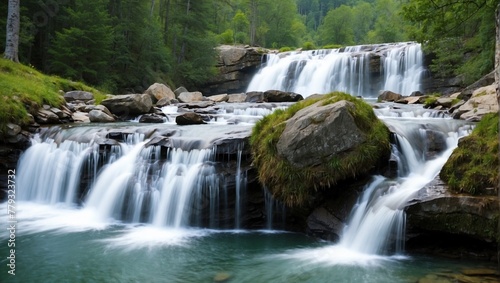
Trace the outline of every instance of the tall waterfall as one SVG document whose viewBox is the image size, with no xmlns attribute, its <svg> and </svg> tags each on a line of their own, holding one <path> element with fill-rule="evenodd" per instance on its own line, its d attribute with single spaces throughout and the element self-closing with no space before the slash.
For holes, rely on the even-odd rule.
<svg viewBox="0 0 500 283">
<path fill-rule="evenodd" d="M 299 93 L 306 97 L 314 93 L 322 94 L 334 91 L 342 91 L 354 95 L 366 97 L 376 97 L 381 90 L 388 90 L 405 95 L 409 95 L 414 91 L 421 91 L 420 78 L 424 72 L 423 61 L 423 55 L 420 44 L 409 42 L 404 43 L 355 46 L 329 50 L 317 50 L 293 52 L 266 55 L 265 63 L 260 71 L 253 79 L 248 87 L 247 91 L 263 91 L 274 89 Z"/>
</svg>

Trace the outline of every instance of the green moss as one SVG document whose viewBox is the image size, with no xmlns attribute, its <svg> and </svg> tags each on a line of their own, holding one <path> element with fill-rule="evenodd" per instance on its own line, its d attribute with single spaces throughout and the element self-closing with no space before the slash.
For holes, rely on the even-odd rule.
<svg viewBox="0 0 500 283">
<path fill-rule="evenodd" d="M 82 90 L 92 92 L 96 99 L 96 104 L 104 99 L 105 95 L 99 91 L 83 84 L 79 82 L 75 82 L 54 76 L 48 76 L 28 66 L 12 62 L 4 59 L 0 59 L 0 131 L 2 131 L 7 123 L 12 122 L 17 124 L 24 125 L 29 122 L 28 113 L 35 113 L 44 103 L 56 107 L 60 106 L 65 102 L 59 91 Z"/>
<path fill-rule="evenodd" d="M 430 94 L 425 100 L 424 103 L 424 107 L 431 107 L 436 103 L 438 99 L 441 95 L 436 93 L 432 93 L 434 94 Z"/>
<path fill-rule="evenodd" d="M 260 182 L 270 190 L 276 198 L 280 199 L 290 206 L 298 206 L 306 204 L 311 198 L 315 191 L 321 188 L 332 187 L 339 181 L 349 178 L 354 178 L 371 170 L 382 157 L 389 153 L 390 147 L 388 129 L 375 115 L 370 105 L 359 99 L 345 93 L 335 92 L 320 98 L 307 99 L 292 105 L 287 110 L 279 110 L 265 117 L 254 126 L 250 141 L 255 165 L 257 169 Z M 322 105 L 331 104 L 342 100 L 346 100 L 354 103 L 355 107 L 350 110 L 358 127 L 364 131 L 367 137 L 366 141 L 357 148 L 333 157 L 329 160 L 324 160 L 322 165 L 312 167 L 296 168 L 283 158 L 278 155 L 276 147 L 280 137 L 286 126 L 286 121 L 298 111 L 319 101 L 322 100 Z"/>
<path fill-rule="evenodd" d="M 470 135 L 460 140 L 459 145 L 455 150 L 441 171 L 440 174 L 441 179 L 446 182 L 453 191 L 471 194 L 482 194 L 484 188 L 498 188 L 499 180 L 499 141 L 498 137 L 499 131 L 499 120 L 498 113 L 485 115 Z"/>
<path fill-rule="evenodd" d="M 338 49 L 344 47 L 341 45 L 335 44 L 331 44 L 329 45 L 325 45 L 321 48 L 326 49 Z"/>
<path fill-rule="evenodd" d="M 294 50 L 292 47 L 284 46 L 286 47 L 281 47 L 279 50 L 279 52 L 288 52 Z"/>
</svg>

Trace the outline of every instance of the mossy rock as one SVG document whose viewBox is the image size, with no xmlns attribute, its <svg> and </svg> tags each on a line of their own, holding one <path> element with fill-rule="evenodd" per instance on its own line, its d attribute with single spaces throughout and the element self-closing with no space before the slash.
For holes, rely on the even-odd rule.
<svg viewBox="0 0 500 283">
<path fill-rule="evenodd" d="M 498 191 L 499 181 L 499 118 L 498 113 L 485 115 L 470 135 L 461 139 L 458 145 L 444 166 L 440 173 L 440 177 L 449 187 L 452 191 L 474 195 L 496 195 Z"/>
<path fill-rule="evenodd" d="M 370 172 L 384 158 L 390 154 L 389 130 L 375 115 L 371 106 L 360 99 L 344 93 L 335 92 L 321 97 L 309 98 L 293 105 L 285 110 L 278 110 L 259 121 L 254 128 L 251 137 L 251 144 L 255 167 L 258 171 L 259 181 L 271 191 L 274 197 L 283 201 L 289 206 L 299 206 L 306 205 L 314 196 L 317 190 L 325 188 L 335 189 L 335 184 L 343 180 L 360 177 Z M 347 149 L 332 156 L 325 157 L 320 164 L 314 164 L 307 166 L 298 166 L 291 163 L 278 152 L 277 145 L 289 119 L 302 109 L 318 103 L 324 106 L 336 103 L 341 101 L 347 101 L 349 111 L 357 127 L 364 136 L 361 143 L 355 147 Z"/>
</svg>

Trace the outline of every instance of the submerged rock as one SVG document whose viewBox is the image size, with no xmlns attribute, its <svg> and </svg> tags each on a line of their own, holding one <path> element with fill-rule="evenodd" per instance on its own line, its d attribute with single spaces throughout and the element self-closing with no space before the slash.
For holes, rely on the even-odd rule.
<svg viewBox="0 0 500 283">
<path fill-rule="evenodd" d="M 177 125 L 188 125 L 205 124 L 204 120 L 203 122 L 203 117 L 199 114 L 193 112 L 189 112 L 180 115 L 176 117 L 176 121 Z"/>
</svg>

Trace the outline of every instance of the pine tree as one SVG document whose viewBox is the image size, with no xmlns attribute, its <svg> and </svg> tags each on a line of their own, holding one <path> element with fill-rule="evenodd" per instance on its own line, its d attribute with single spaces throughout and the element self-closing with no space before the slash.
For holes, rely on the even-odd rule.
<svg viewBox="0 0 500 283">
<path fill-rule="evenodd" d="M 74 5 L 66 8 L 68 15 L 67 20 L 68 26 L 57 33 L 49 51 L 51 57 L 50 68 L 51 72 L 78 80 L 82 80 L 91 84 L 98 85 L 105 84 L 109 77 L 109 68 L 111 60 L 111 46 L 113 38 L 113 30 L 107 9 L 108 0 L 75 0 Z"/>
</svg>

